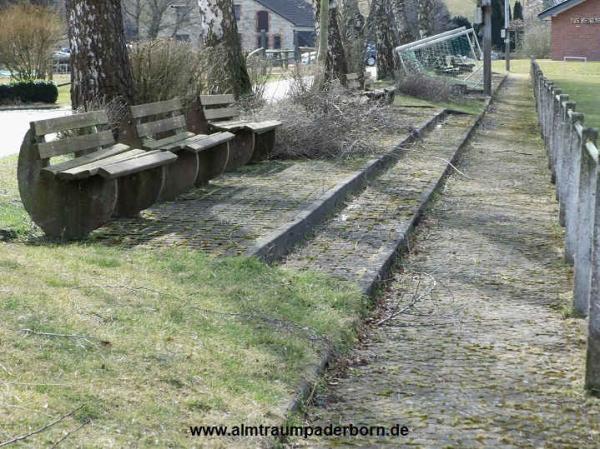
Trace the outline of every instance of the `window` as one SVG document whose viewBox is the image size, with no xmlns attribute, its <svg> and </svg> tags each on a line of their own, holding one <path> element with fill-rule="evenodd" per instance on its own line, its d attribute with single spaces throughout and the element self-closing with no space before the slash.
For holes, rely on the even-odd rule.
<svg viewBox="0 0 600 449">
<path fill-rule="evenodd" d="M 275 35 L 273 39 L 273 48 L 276 49 L 280 49 L 282 48 L 282 44 L 281 35 Z"/>
<path fill-rule="evenodd" d="M 257 14 L 257 32 L 262 32 L 263 30 L 267 32 L 269 31 L 269 15 L 267 11 L 258 11 Z"/>
<path fill-rule="evenodd" d="M 236 21 L 240 21 L 241 15 L 241 5 L 235 4 L 234 5 L 234 16 L 235 14 Z"/>
<path fill-rule="evenodd" d="M 261 48 L 263 47 L 262 42 L 263 40 L 261 35 L 258 35 L 257 38 L 257 47 L 255 48 L 259 49 L 257 48 Z"/>
</svg>

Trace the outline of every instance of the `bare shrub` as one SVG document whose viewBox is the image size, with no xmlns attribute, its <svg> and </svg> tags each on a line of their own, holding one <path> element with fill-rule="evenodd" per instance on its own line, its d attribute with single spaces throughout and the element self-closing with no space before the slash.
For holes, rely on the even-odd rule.
<svg viewBox="0 0 600 449">
<path fill-rule="evenodd" d="M 397 122 L 397 114 L 389 107 L 366 101 L 364 97 L 354 95 L 337 83 L 327 84 L 324 91 L 317 91 L 312 88 L 312 80 L 296 71 L 291 87 L 290 97 L 278 102 L 270 104 L 255 112 L 256 118 L 281 120 L 283 124 L 277 131 L 277 142 L 273 157 L 282 159 L 295 158 L 330 158 L 343 159 L 363 155 L 368 155 L 380 150 L 377 145 L 377 135 L 385 129 L 395 129 Z"/>
<path fill-rule="evenodd" d="M 0 14 L 0 62 L 12 73 L 12 77 L 18 81 L 38 79 L 46 79 L 52 72 L 52 51 L 57 45 L 63 34 L 62 21 L 56 12 L 47 7 L 24 4 L 17 4 L 2 10 Z"/>
<path fill-rule="evenodd" d="M 184 43 L 169 39 L 161 39 L 152 41 L 142 42 L 134 45 L 129 52 L 133 77 L 136 103 L 140 104 L 165 100 L 178 96 L 184 98 L 192 98 L 196 95 L 206 90 L 206 79 L 203 75 L 201 59 L 202 55 L 188 43 Z"/>
<path fill-rule="evenodd" d="M 522 43 L 522 47 L 520 51 L 525 57 L 546 58 L 550 56 L 551 48 L 551 35 L 548 23 L 535 19 L 527 21 L 524 27 L 524 34 Z"/>
<path fill-rule="evenodd" d="M 407 95 L 435 102 L 447 102 L 451 100 L 456 100 L 452 84 L 442 79 L 429 76 L 422 74 L 410 74 L 398 78 L 397 87 L 399 91 Z"/>
</svg>

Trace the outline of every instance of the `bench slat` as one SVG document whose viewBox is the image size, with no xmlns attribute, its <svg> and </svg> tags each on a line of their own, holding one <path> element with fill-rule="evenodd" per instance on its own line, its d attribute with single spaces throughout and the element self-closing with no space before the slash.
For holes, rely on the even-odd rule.
<svg viewBox="0 0 600 449">
<path fill-rule="evenodd" d="M 54 175 L 61 171 L 65 171 L 75 167 L 91 163 L 101 159 L 116 155 L 130 150 L 130 147 L 124 144 L 117 144 L 112 146 L 71 160 L 45 167 L 43 170 Z"/>
<path fill-rule="evenodd" d="M 31 122 L 31 126 L 36 136 L 42 136 L 48 134 L 60 132 L 87 127 L 101 125 L 105 125 L 109 123 L 108 117 L 105 111 L 94 111 L 92 112 L 76 114 L 69 116 L 55 118 Z"/>
<path fill-rule="evenodd" d="M 271 130 L 277 127 L 282 125 L 282 123 L 278 121 L 272 120 L 274 121 L 255 122 L 245 121 L 240 121 L 218 122 L 210 124 L 216 129 L 227 130 L 232 131 L 245 128 L 251 130 L 256 133 L 260 134 Z"/>
<path fill-rule="evenodd" d="M 130 109 L 132 117 L 136 119 L 148 116 L 161 114 L 176 111 L 182 110 L 182 104 L 181 99 L 177 97 L 169 100 L 133 106 L 132 105 Z"/>
<path fill-rule="evenodd" d="M 229 132 L 219 132 L 214 134 L 208 135 L 200 135 L 188 140 L 186 144 L 185 148 L 195 152 L 200 152 L 214 147 L 221 144 L 231 141 L 235 136 L 235 135 Z"/>
<path fill-rule="evenodd" d="M 137 125 L 137 129 L 139 137 L 144 137 L 151 136 L 165 132 L 170 131 L 179 130 L 177 129 L 186 130 L 186 123 L 184 115 L 180 115 L 175 117 L 171 117 L 152 122 Z"/>
<path fill-rule="evenodd" d="M 37 145 L 39 153 L 40 159 L 44 159 L 76 152 L 83 151 L 115 143 L 112 131 L 107 130 L 96 133 L 88 134 L 77 136 L 69 137 L 55 141 L 38 143 Z"/>
<path fill-rule="evenodd" d="M 59 179 L 68 180 L 84 179 L 96 175 L 101 167 L 120 161 L 126 160 L 146 153 L 145 151 L 138 149 L 131 149 L 129 150 L 109 157 L 103 158 L 87 164 L 82 165 L 58 172 L 56 175 Z"/>
<path fill-rule="evenodd" d="M 103 177 L 109 179 L 113 179 L 146 170 L 158 167 L 174 162 L 177 158 L 176 154 L 166 151 L 158 151 L 154 152 L 147 152 L 142 155 L 127 160 L 104 166 L 99 169 L 99 174 Z"/>
<path fill-rule="evenodd" d="M 210 109 L 205 109 L 204 112 L 205 118 L 208 120 L 214 120 L 230 118 L 238 117 L 239 113 L 238 109 L 233 107 L 226 108 Z"/>
<path fill-rule="evenodd" d="M 191 132 L 184 132 L 182 133 L 178 133 L 175 135 L 167 137 L 163 139 L 157 140 L 150 138 L 144 139 L 143 144 L 144 149 L 154 150 L 158 149 L 165 150 L 169 150 L 173 148 L 181 148 L 181 143 L 187 139 L 196 135 Z"/>
<path fill-rule="evenodd" d="M 202 106 L 227 105 L 234 103 L 235 99 L 233 95 L 229 94 L 223 95 L 200 95 L 200 101 Z"/>
</svg>

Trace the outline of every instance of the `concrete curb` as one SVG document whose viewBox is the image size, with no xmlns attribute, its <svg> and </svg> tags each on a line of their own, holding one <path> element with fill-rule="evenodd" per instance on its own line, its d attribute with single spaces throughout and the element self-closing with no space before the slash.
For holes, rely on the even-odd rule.
<svg viewBox="0 0 600 449">
<path fill-rule="evenodd" d="M 394 164 L 403 153 L 402 149 L 406 146 L 411 144 L 446 118 L 450 111 L 443 110 L 406 138 L 392 150 L 379 158 L 368 161 L 362 168 L 329 190 L 322 196 L 300 212 L 293 221 L 287 223 L 259 240 L 245 252 L 245 257 L 255 257 L 267 263 L 273 263 L 283 258 L 299 243 L 305 240 L 306 235 L 317 225 L 323 222 L 350 196 L 364 189 L 370 179 L 374 178 Z"/>
<path fill-rule="evenodd" d="M 407 243 L 410 236 L 415 229 L 437 190 L 444 184 L 446 179 L 453 169 L 452 167 L 459 157 L 474 133 L 478 128 L 489 110 L 490 106 L 508 77 L 506 74 L 499 83 L 491 97 L 486 99 L 484 108 L 474 123 L 465 134 L 449 162 L 438 180 L 431 184 L 422 195 L 419 207 L 411 220 L 407 229 L 396 240 L 390 249 L 381 257 L 381 268 L 375 273 L 360 280 L 358 284 L 365 295 L 373 296 L 381 280 L 386 278 L 395 261 L 407 247 Z M 333 347 L 324 353 L 319 362 L 307 370 L 307 375 L 300 385 L 294 397 L 285 408 L 285 416 L 288 416 L 299 410 L 311 393 L 315 380 L 319 378 L 333 359 L 335 353 Z M 357 317 L 354 322 L 355 327 L 359 324 L 360 318 Z M 273 442 L 271 448 L 277 443 Z"/>
</svg>

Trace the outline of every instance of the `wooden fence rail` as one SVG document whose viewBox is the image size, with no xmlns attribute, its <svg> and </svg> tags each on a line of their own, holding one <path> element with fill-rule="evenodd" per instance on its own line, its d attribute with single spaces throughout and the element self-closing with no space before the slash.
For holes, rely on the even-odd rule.
<svg viewBox="0 0 600 449">
<path fill-rule="evenodd" d="M 597 145 L 598 129 L 584 127 L 584 114 L 576 112 L 576 103 L 570 100 L 568 95 L 546 78 L 537 62 L 532 60 L 531 73 L 538 116 L 542 134 L 548 154 L 549 163 L 555 185 L 560 206 L 560 220 L 565 229 L 565 259 L 574 266 L 574 280 L 573 307 L 580 315 L 588 317 L 588 339 L 585 388 L 596 394 L 600 393 L 600 184 L 599 150 Z"/>
</svg>

